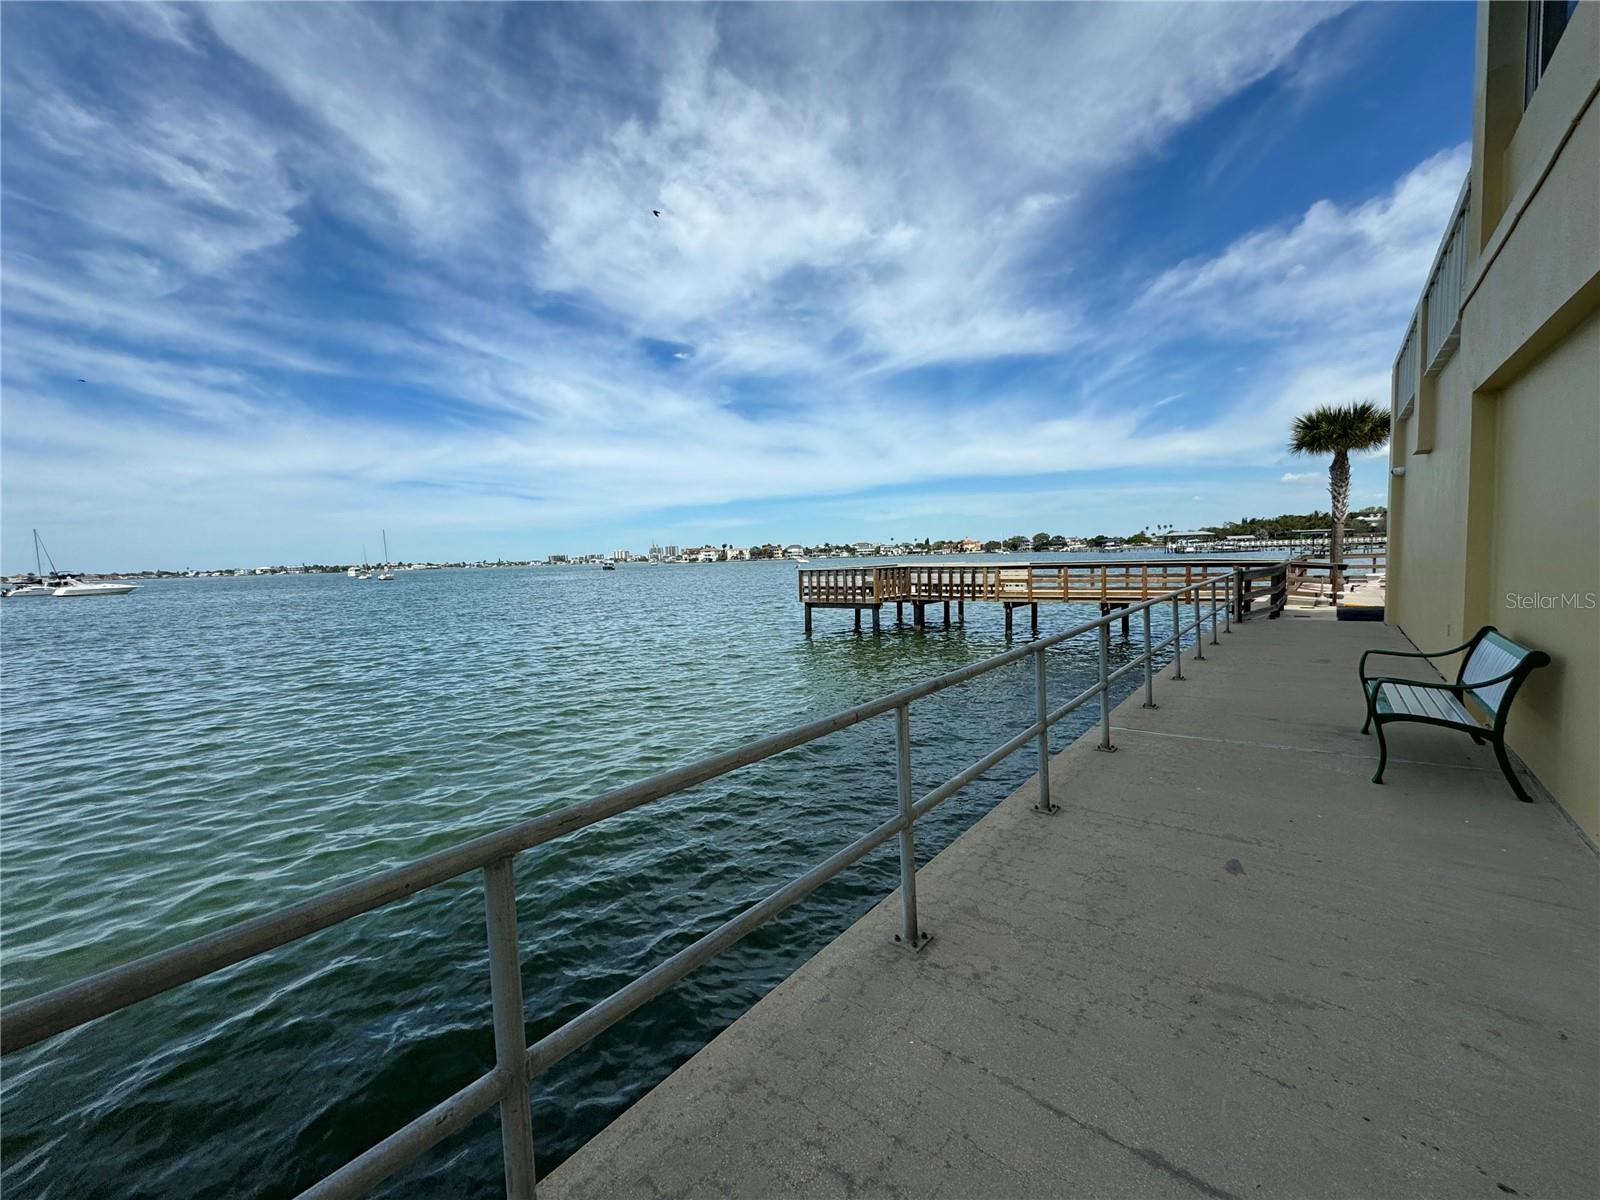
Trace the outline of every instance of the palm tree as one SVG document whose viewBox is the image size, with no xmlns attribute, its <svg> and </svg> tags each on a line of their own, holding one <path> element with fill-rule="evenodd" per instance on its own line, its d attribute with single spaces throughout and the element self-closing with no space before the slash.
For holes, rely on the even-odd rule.
<svg viewBox="0 0 1600 1200">
<path fill-rule="evenodd" d="M 1350 453 L 1378 448 L 1389 441 L 1390 421 L 1388 412 L 1368 400 L 1344 405 L 1323 405 L 1299 416 L 1293 421 L 1289 446 L 1291 453 L 1307 455 L 1331 454 L 1329 481 L 1331 520 L 1330 551 L 1332 594 L 1336 602 L 1340 591 L 1344 524 L 1347 515 L 1350 492 Z"/>
</svg>

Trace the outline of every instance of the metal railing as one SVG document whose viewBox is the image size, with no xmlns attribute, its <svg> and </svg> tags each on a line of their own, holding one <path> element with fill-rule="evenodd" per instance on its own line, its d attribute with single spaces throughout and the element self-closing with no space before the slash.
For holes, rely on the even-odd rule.
<svg viewBox="0 0 1600 1200">
<path fill-rule="evenodd" d="M 1417 330 L 1417 319 L 1413 318 L 1401 347 L 1395 369 L 1395 410 L 1400 417 L 1409 416 L 1414 402 L 1418 383 L 1417 374 L 1418 339 Z"/>
<path fill-rule="evenodd" d="M 1146 707 L 1154 708 L 1155 658 L 1171 646 L 1176 679 L 1183 679 L 1183 636 L 1193 631 L 1195 660 L 1203 660 L 1206 622 L 1216 646 L 1219 621 L 1231 633 L 1234 575 L 1227 571 L 922 683 L 544 815 L 512 825 L 286 907 L 10 1005 L 0 1012 L 0 1054 L 8 1054 L 477 869 L 483 871 L 495 1067 L 302 1193 L 301 1200 L 360 1196 L 431 1147 L 498 1104 L 508 1199 L 532 1200 L 535 1188 L 530 1092 L 532 1080 L 633 1011 L 891 839 L 899 839 L 902 909 L 899 942 L 915 949 L 927 939 L 917 923 L 915 821 L 1032 741 L 1036 744 L 1039 765 L 1036 810 L 1050 814 L 1049 729 L 1086 703 L 1099 698 L 1099 749 L 1111 750 L 1112 687 L 1142 665 Z M 512 862 L 518 853 L 890 712 L 896 718 L 896 815 L 528 1047 Z M 914 799 L 911 769 L 910 709 L 912 703 L 1030 657 L 1035 661 L 1035 718 L 1029 726 L 920 799 Z M 1047 651 L 1089 631 L 1098 637 L 1098 682 L 1051 710 L 1045 668 Z M 1115 670 L 1110 669 L 1110 622 L 1143 613 L 1144 651 Z M 1152 641 L 1151 610 L 1171 605 L 1173 631 L 1159 643 Z"/>
<path fill-rule="evenodd" d="M 1470 201 L 1470 177 L 1462 188 L 1438 251 L 1429 280 L 1424 290 L 1422 306 L 1426 335 L 1422 364 L 1425 374 L 1436 373 L 1448 358 L 1445 351 L 1454 349 L 1459 339 L 1459 316 L 1465 290 L 1467 258 L 1466 223 Z"/>
</svg>

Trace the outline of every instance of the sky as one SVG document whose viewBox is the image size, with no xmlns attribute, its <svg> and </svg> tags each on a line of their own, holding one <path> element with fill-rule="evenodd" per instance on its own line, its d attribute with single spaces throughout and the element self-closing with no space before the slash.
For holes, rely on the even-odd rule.
<svg viewBox="0 0 1600 1200">
<path fill-rule="evenodd" d="M 1474 8 L 1470 4 L 919 6 L 151 5 L 6 4 L 0 64 L 0 559 L 8 572 L 32 567 L 32 527 L 63 566 L 107 570 L 354 561 L 386 532 L 396 559 L 453 560 L 685 545 L 1114 533 L 1326 508 L 1326 462 L 1286 454 L 1289 420 L 1314 404 L 1388 398 L 1389 369 L 1469 163 Z M 1384 501 L 1386 458 L 1355 463 L 1354 506 Z"/>
</svg>

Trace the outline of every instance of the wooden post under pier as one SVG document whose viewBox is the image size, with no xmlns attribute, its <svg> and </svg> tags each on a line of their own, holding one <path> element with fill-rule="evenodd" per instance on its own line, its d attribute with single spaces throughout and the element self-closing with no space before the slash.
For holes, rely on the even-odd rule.
<svg viewBox="0 0 1600 1200">
<path fill-rule="evenodd" d="M 1123 614 L 1121 620 L 1122 637 L 1124 641 L 1130 640 L 1130 618 L 1127 611 L 1130 607 L 1130 603 L 1122 602 L 1101 601 L 1099 608 L 1102 616 L 1107 615 L 1116 610 L 1122 610 Z"/>
</svg>

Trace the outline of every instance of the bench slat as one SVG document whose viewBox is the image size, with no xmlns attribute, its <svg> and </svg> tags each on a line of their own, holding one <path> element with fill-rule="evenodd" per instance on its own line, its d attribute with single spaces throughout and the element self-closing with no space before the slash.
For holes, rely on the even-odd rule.
<svg viewBox="0 0 1600 1200">
<path fill-rule="evenodd" d="M 1418 716 L 1474 725 L 1480 724 L 1456 697 L 1443 689 L 1385 682 L 1379 685 L 1374 705 L 1380 712 Z"/>
</svg>

